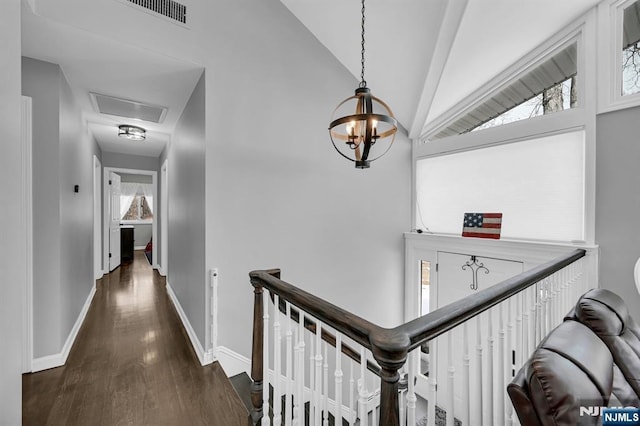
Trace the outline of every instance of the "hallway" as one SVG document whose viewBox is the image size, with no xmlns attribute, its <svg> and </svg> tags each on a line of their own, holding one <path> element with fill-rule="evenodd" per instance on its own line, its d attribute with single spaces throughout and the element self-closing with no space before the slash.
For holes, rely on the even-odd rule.
<svg viewBox="0 0 640 426">
<path fill-rule="evenodd" d="M 123 265 L 97 282 L 96 294 L 65 366 L 23 376 L 23 424 L 27 426 L 56 425 L 168 425 L 214 425 L 229 426 L 246 424 L 246 411 L 218 363 L 203 367 L 199 364 L 172 304 L 165 291 L 165 279 L 150 267 L 142 251 L 136 251 L 133 264 Z"/>
</svg>

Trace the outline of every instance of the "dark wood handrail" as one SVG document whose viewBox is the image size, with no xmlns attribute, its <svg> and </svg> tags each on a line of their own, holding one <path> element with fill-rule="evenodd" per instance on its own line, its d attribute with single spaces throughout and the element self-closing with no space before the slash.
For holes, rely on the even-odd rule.
<svg viewBox="0 0 640 426">
<path fill-rule="evenodd" d="M 374 357 L 380 366 L 381 390 L 380 424 L 391 425 L 398 425 L 398 408 L 397 395 L 399 375 L 398 370 L 405 364 L 408 352 L 483 312 L 540 281 L 585 256 L 587 252 L 583 249 L 576 249 L 544 264 L 445 306 L 418 318 L 393 328 L 383 328 L 372 323 L 331 303 L 298 288 L 280 279 L 280 269 L 252 271 L 249 275 L 256 292 L 256 303 L 258 303 L 257 294 L 262 292 L 263 287 L 340 332 L 372 351 Z M 255 309 L 254 313 L 262 314 L 262 301 L 260 307 Z M 260 359 L 260 370 L 258 378 L 262 381 L 262 367 Z M 258 337 L 255 334 L 257 330 L 254 323 L 254 343 Z"/>
</svg>

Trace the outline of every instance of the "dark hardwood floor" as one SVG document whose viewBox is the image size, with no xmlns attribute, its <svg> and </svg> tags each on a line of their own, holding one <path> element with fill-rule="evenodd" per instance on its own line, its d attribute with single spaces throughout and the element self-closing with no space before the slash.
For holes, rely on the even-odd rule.
<svg viewBox="0 0 640 426">
<path fill-rule="evenodd" d="M 214 425 L 232 426 L 247 424 L 246 410 L 218 363 L 203 367 L 199 364 L 173 306 L 166 293 L 164 278 L 151 269 L 142 252 L 137 251 L 133 263 L 121 267 L 97 282 L 96 294 L 65 366 L 23 376 L 23 424 L 36 426 L 47 425 Z"/>
</svg>

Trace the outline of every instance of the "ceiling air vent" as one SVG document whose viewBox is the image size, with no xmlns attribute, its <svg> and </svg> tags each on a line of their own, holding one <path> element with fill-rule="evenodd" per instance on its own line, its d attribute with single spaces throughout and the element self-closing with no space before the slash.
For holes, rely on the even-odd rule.
<svg viewBox="0 0 640 426">
<path fill-rule="evenodd" d="M 186 6 L 173 0 L 125 0 L 128 2 L 144 8 L 162 15 L 168 18 L 186 25 Z"/>
<path fill-rule="evenodd" d="M 134 101 L 112 97 L 95 93 L 90 93 L 91 99 L 96 110 L 100 113 L 135 119 L 157 123 L 161 123 L 164 119 L 167 111 L 167 107 L 156 106 Z"/>
</svg>

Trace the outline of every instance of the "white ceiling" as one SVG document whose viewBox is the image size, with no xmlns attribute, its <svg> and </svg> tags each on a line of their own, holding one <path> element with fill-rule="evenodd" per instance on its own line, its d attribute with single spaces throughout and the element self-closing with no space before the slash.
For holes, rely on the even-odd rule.
<svg viewBox="0 0 640 426">
<path fill-rule="evenodd" d="M 85 113 L 91 131 L 104 151 L 153 156 L 157 156 L 165 146 L 203 69 L 198 60 L 200 56 L 197 28 L 186 29 L 147 13 L 123 14 L 123 8 L 134 7 L 118 0 L 23 0 L 23 55 L 60 64 Z M 427 122 L 436 118 L 528 52 L 595 5 L 599 0 L 368 0 L 366 4 L 366 63 L 365 78 L 374 95 L 381 98 L 391 106 L 403 127 L 414 137 L 419 136 Z M 354 76 L 354 90 L 360 78 L 360 1 L 356 0 L 280 0 Z M 129 121 L 95 112 L 89 98 L 90 91 L 169 108 L 164 123 L 135 123 L 149 130 L 143 144 L 117 139 L 117 125 Z M 183 0 L 190 6 L 207 0 Z M 197 16 L 197 20 L 206 26 L 206 17 Z"/>
<path fill-rule="evenodd" d="M 49 17 L 48 11 L 38 3 L 36 7 L 37 15 L 23 4 L 22 29 L 22 45 L 23 55 L 60 65 L 82 109 L 90 130 L 103 151 L 157 157 L 165 147 L 186 104 L 202 72 L 202 67 L 190 62 L 178 59 L 108 37 L 76 26 L 74 22 L 87 22 L 69 11 L 67 20 L 61 20 L 59 16 Z M 89 96 L 90 92 L 166 107 L 168 111 L 163 123 L 155 123 L 102 114 L 96 112 Z M 147 129 L 147 138 L 143 141 L 131 141 L 117 136 L 119 124 L 133 124 Z M 49 7 L 53 2 L 40 2 Z M 104 18 L 116 23 L 117 19 Z"/>
<path fill-rule="evenodd" d="M 415 137 L 419 136 L 427 122 L 436 118 L 540 44 L 594 6 L 598 0 L 367 0 L 366 8 L 366 79 L 373 94 L 380 97 L 391 106 L 402 125 Z M 359 80 L 360 72 L 360 2 L 356 0 L 280 0 Z"/>
</svg>

